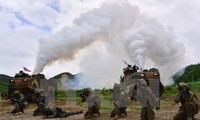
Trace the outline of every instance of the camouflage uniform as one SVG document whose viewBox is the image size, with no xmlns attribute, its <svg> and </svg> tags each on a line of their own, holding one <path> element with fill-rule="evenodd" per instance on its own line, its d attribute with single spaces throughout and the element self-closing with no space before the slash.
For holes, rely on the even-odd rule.
<svg viewBox="0 0 200 120">
<path fill-rule="evenodd" d="M 45 107 L 43 112 L 44 118 L 50 119 L 51 118 L 67 118 L 69 116 L 77 114 L 80 114 L 84 111 L 76 111 L 68 112 L 64 111 L 59 107 Z"/>
<path fill-rule="evenodd" d="M 157 99 L 155 95 L 154 95 L 152 91 L 147 85 L 147 84 L 144 79 L 139 79 L 137 85 L 137 93 L 136 98 L 140 103 L 142 105 L 141 114 L 141 120 L 151 120 L 155 119 L 155 114 L 153 110 L 154 107 L 158 105 L 158 100 L 160 99 Z"/>
<path fill-rule="evenodd" d="M 33 113 L 33 116 L 37 116 L 41 115 L 45 107 L 45 105 L 48 103 L 44 100 L 46 100 L 44 95 L 37 91 L 36 91 L 34 95 L 36 99 L 36 103 L 38 107 L 38 108 L 35 109 Z"/>
<path fill-rule="evenodd" d="M 194 117 L 198 112 L 199 103 L 197 97 L 189 88 L 185 83 L 181 82 L 182 83 L 178 83 L 177 86 L 179 90 L 179 93 L 175 98 L 174 100 L 176 104 L 177 103 L 181 102 L 181 105 L 178 112 L 173 118 L 173 120 L 191 120 L 195 119 Z"/>
<path fill-rule="evenodd" d="M 110 117 L 115 117 L 115 115 L 119 115 L 117 116 L 123 115 L 121 114 L 127 115 L 126 109 L 127 109 L 129 99 L 127 98 L 129 97 L 126 97 L 125 93 L 121 84 L 115 84 L 113 89 L 112 98 L 112 99 L 114 103 L 114 108 L 111 113 Z"/>
<path fill-rule="evenodd" d="M 14 91 L 14 95 L 12 100 L 14 101 L 15 105 L 15 107 L 11 113 L 12 114 L 16 114 L 14 113 L 20 112 L 24 113 L 24 108 L 28 106 L 28 103 L 26 99 L 23 94 L 22 94 L 18 91 Z"/>
<path fill-rule="evenodd" d="M 85 88 L 87 89 L 84 89 L 82 93 L 81 92 L 80 96 L 82 100 L 82 102 L 86 102 L 88 105 L 88 109 L 84 115 L 85 120 L 86 119 L 88 119 L 92 118 L 93 114 L 97 114 L 100 115 L 100 111 L 99 113 L 101 102 L 102 102 L 100 97 L 99 97 L 92 93 L 91 89 L 89 88 Z"/>
</svg>

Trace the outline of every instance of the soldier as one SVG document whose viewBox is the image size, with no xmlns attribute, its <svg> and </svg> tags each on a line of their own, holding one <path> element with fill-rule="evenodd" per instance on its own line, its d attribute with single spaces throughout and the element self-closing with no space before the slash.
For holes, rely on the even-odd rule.
<svg viewBox="0 0 200 120">
<path fill-rule="evenodd" d="M 76 111 L 68 112 L 64 111 L 59 107 L 45 107 L 42 114 L 43 114 L 44 118 L 50 119 L 51 118 L 67 118 L 69 116 L 83 113 L 82 109 L 81 111 Z"/>
<path fill-rule="evenodd" d="M 141 113 L 141 117 L 140 115 L 141 120 L 151 120 L 155 119 L 155 114 L 153 110 L 154 107 L 158 107 L 159 103 L 158 99 L 159 101 L 159 99 L 156 98 L 155 93 L 154 95 L 151 89 L 150 89 L 144 79 L 139 79 L 137 82 L 137 89 L 136 98 L 140 103 L 142 106 Z"/>
<path fill-rule="evenodd" d="M 42 94 L 38 91 L 37 90 L 34 94 L 34 95 L 36 99 L 36 103 L 38 107 L 38 108 L 35 109 L 33 113 L 33 116 L 37 116 L 41 115 L 45 107 L 46 104 L 47 106 L 47 102 L 44 100 L 46 100 L 44 95 Z"/>
<path fill-rule="evenodd" d="M 15 78 L 22 77 L 30 77 L 30 75 L 23 72 L 24 71 L 19 71 L 19 73 L 14 76 Z"/>
<path fill-rule="evenodd" d="M 135 63 L 133 66 L 133 73 L 137 72 L 138 68 L 139 69 L 138 65 L 137 67 Z"/>
<path fill-rule="evenodd" d="M 181 102 L 181 105 L 178 112 L 173 118 L 173 120 L 192 120 L 196 119 L 194 117 L 196 113 L 197 115 L 199 108 L 200 104 L 199 104 L 197 96 L 194 94 L 184 82 L 181 82 L 177 84 L 177 86 L 179 91 L 178 95 L 177 95 L 174 100 L 176 104 L 177 103 Z"/>
<path fill-rule="evenodd" d="M 24 107 L 25 109 L 28 105 L 28 103 L 24 95 L 22 94 L 18 91 L 14 91 L 13 95 L 14 94 L 12 101 L 13 100 L 15 104 L 15 107 L 11 113 L 12 114 L 16 114 L 14 113 L 20 112 L 24 113 Z"/>
<path fill-rule="evenodd" d="M 91 119 L 93 115 L 93 114 L 97 114 L 100 115 L 100 111 L 99 113 L 101 102 L 102 102 L 100 97 L 99 97 L 92 93 L 92 92 L 91 88 L 87 88 L 85 89 L 84 89 L 82 93 L 81 92 L 80 96 L 82 100 L 82 102 L 86 102 L 88 105 L 88 109 L 84 115 L 84 118 L 87 119 Z"/>
<path fill-rule="evenodd" d="M 114 103 L 114 108 L 112 112 L 111 113 L 110 117 L 115 117 L 115 115 L 119 115 L 117 116 L 123 115 L 121 114 L 127 115 L 126 109 L 127 109 L 128 104 L 129 100 L 128 97 L 126 97 L 125 93 L 121 84 L 115 84 L 113 89 L 112 98 L 112 99 Z"/>
</svg>

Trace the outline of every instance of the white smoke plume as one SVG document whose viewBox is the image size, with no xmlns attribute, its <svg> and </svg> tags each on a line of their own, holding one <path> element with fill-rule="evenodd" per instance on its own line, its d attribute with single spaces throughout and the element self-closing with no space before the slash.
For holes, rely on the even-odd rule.
<svg viewBox="0 0 200 120">
<path fill-rule="evenodd" d="M 168 28 L 164 28 L 161 24 L 154 19 L 150 18 L 146 20 L 143 16 L 139 18 L 138 18 L 134 25 L 128 31 L 125 35 L 125 49 L 126 47 L 128 53 L 131 55 L 131 59 L 139 65 L 139 67 L 144 68 L 144 66 L 146 62 L 146 58 L 150 61 L 151 61 L 161 70 L 161 74 L 164 73 L 162 77 L 164 84 L 171 84 L 172 82 L 169 77 L 179 69 L 180 69 L 182 63 L 183 65 L 184 63 L 184 57 L 185 49 L 183 45 L 181 43 L 177 42 L 177 39 L 173 32 L 173 30 Z"/>
<path fill-rule="evenodd" d="M 91 78 L 95 80 L 95 75 L 97 75 L 96 81 L 97 81 L 99 73 L 98 69 L 102 70 L 102 75 L 101 79 L 108 79 L 111 77 L 110 74 L 103 74 L 107 70 L 108 66 L 108 61 L 110 64 L 110 68 L 116 68 L 111 71 L 112 76 L 113 75 L 117 77 L 112 79 L 118 79 L 119 74 L 122 70 L 121 65 L 114 65 L 118 62 L 113 62 L 114 59 L 119 58 L 119 60 L 129 58 L 143 69 L 145 67 L 145 63 L 152 64 L 159 68 L 163 71 L 169 71 L 170 74 L 173 70 L 177 70 L 180 66 L 180 61 L 184 61 L 184 48 L 182 44 L 176 42 L 176 38 L 172 31 L 166 28 L 154 19 L 153 19 L 141 14 L 140 13 L 138 8 L 126 2 L 122 3 L 110 3 L 104 4 L 99 8 L 97 8 L 82 14 L 78 18 L 74 20 L 74 25 L 71 27 L 65 27 L 60 31 L 46 38 L 40 40 L 39 52 L 37 58 L 34 73 L 38 73 L 42 72 L 45 67 L 55 61 L 62 60 L 73 60 L 75 55 L 81 50 L 86 50 L 88 53 L 86 58 L 84 56 L 80 65 L 82 72 L 89 76 L 92 75 Z M 87 51 L 88 50 L 95 46 L 99 47 L 97 43 L 99 42 L 100 41 L 103 47 L 105 52 L 109 53 L 105 55 L 101 54 L 100 57 L 105 60 L 102 63 L 98 58 L 99 64 L 94 66 L 93 66 L 96 61 L 94 52 L 102 50 L 97 48 L 93 51 Z M 95 82 L 98 84 L 105 85 L 106 83 Z M 91 62 L 90 64 L 84 65 L 87 61 Z M 107 57 L 110 53 L 112 57 Z M 92 67 L 95 69 L 87 69 Z"/>
<path fill-rule="evenodd" d="M 98 40 L 104 41 L 105 42 L 111 40 L 115 41 L 115 35 L 119 34 L 120 36 L 124 33 L 120 33 L 120 32 L 124 32 L 133 24 L 137 17 L 139 12 L 137 8 L 132 6 L 126 3 L 122 5 L 116 4 L 105 4 L 101 6 L 101 8 L 90 11 L 81 15 L 78 19 L 74 20 L 74 26 L 72 27 L 66 27 L 64 28 L 60 31 L 53 35 L 48 38 L 44 39 L 44 38 L 40 40 L 39 52 L 38 54 L 35 68 L 34 73 L 38 73 L 42 72 L 45 66 L 52 63 L 54 61 L 61 59 L 72 60 L 74 56 L 78 51 L 87 47 Z M 129 10 L 132 11 L 131 17 L 128 12 Z"/>
</svg>

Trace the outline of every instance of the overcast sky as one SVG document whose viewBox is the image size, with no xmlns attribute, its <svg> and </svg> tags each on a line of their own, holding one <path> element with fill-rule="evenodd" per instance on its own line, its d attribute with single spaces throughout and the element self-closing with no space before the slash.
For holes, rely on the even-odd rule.
<svg viewBox="0 0 200 120">
<path fill-rule="evenodd" d="M 0 73 L 13 76 L 18 70 L 23 70 L 23 66 L 33 71 L 36 64 L 37 56 L 39 52 L 39 41 L 43 38 L 47 38 L 59 32 L 65 27 L 73 27 L 73 20 L 79 18 L 81 14 L 92 10 L 96 8 L 100 8 L 102 4 L 109 1 L 107 0 L 19 0 L 17 3 L 16 0 L 0 0 L 0 37 L 1 41 L 0 48 Z M 199 63 L 200 59 L 199 44 L 200 46 L 200 8 L 199 10 L 200 0 L 194 0 L 190 1 L 188 0 L 129 0 L 129 3 L 136 7 L 141 12 L 139 13 L 153 18 L 165 27 L 172 30 L 177 41 L 184 46 L 183 56 L 184 55 L 186 59 L 183 63 L 182 68 L 186 65 Z M 91 63 L 85 63 L 87 56 L 95 55 L 98 54 L 99 56 L 88 60 L 91 61 L 97 61 L 100 59 L 105 59 L 101 62 L 109 66 L 108 62 L 111 62 L 115 64 L 120 64 L 112 68 L 119 69 L 111 78 L 116 78 L 120 76 L 121 69 L 126 66 L 120 60 L 124 59 L 133 64 L 130 58 L 124 58 L 116 57 L 114 52 L 108 52 L 106 47 L 101 43 L 93 45 L 86 50 L 80 51 L 73 60 L 67 61 L 63 60 L 54 62 L 44 68 L 43 72 L 47 77 L 51 77 L 58 73 L 66 71 L 73 73 L 83 72 L 82 70 L 87 71 L 85 66 Z M 156 67 L 152 65 L 146 65 L 143 67 Z M 118 0 L 109 0 L 110 4 Z M 109 59 L 116 59 L 116 61 L 109 61 Z M 97 70 L 94 68 L 88 67 L 88 69 Z M 112 84 L 113 82 L 104 83 L 108 84 Z M 80 65 L 84 67 L 81 70 Z M 112 74 L 111 71 L 106 74 Z M 131 10 L 129 14 L 133 14 Z M 98 70 L 104 71 L 102 68 Z M 118 83 L 118 79 L 114 81 Z M 108 58 L 108 61 L 104 60 Z"/>
</svg>

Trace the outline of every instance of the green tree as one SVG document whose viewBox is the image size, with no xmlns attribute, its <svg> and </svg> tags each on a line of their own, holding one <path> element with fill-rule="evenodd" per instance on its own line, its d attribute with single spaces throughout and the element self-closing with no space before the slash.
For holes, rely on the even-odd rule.
<svg viewBox="0 0 200 120">
<path fill-rule="evenodd" d="M 182 75 L 180 72 L 177 72 L 177 73 L 173 75 L 173 80 L 174 78 L 175 83 L 184 82 L 193 82 L 200 81 L 200 64 L 198 63 L 199 64 L 190 65 L 186 67 L 185 68 L 183 73 L 182 71 Z"/>
</svg>

